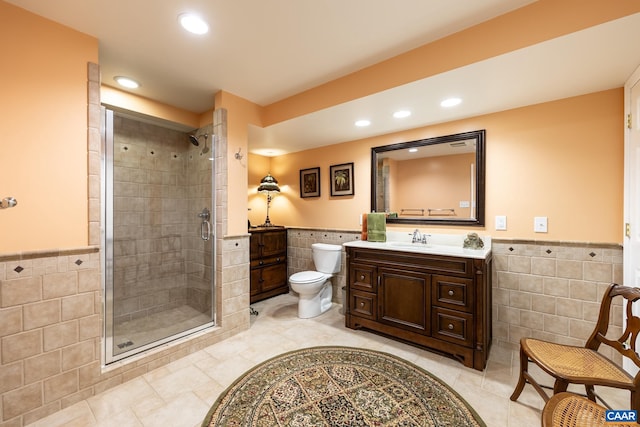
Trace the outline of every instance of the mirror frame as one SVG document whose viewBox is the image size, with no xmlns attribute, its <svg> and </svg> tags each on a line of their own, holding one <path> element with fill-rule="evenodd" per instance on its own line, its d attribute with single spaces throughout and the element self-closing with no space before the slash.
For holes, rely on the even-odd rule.
<svg viewBox="0 0 640 427">
<path fill-rule="evenodd" d="M 371 212 L 376 212 L 376 207 L 377 173 L 378 155 L 389 151 L 440 144 L 472 139 L 476 140 L 476 165 L 475 169 L 476 189 L 476 218 L 469 218 L 465 219 L 461 218 L 451 219 L 443 218 L 435 219 L 426 217 L 398 218 L 387 218 L 386 222 L 393 224 L 410 224 L 460 226 L 485 226 L 485 141 L 486 133 L 485 129 L 444 136 L 441 136 L 413 141 L 399 143 L 371 148 Z"/>
</svg>

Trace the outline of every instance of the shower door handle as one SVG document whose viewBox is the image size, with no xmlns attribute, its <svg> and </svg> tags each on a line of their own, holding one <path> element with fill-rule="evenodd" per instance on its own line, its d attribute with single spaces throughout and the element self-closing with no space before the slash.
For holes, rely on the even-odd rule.
<svg viewBox="0 0 640 427">
<path fill-rule="evenodd" d="M 198 215 L 202 220 L 201 225 L 201 239 L 205 241 L 209 240 L 211 233 L 211 224 L 209 221 L 210 217 L 211 217 L 209 209 L 205 207 Z"/>
<path fill-rule="evenodd" d="M 211 225 L 209 221 L 207 220 L 203 220 L 201 224 L 201 239 L 205 241 L 208 241 L 210 237 L 211 233 Z"/>
</svg>

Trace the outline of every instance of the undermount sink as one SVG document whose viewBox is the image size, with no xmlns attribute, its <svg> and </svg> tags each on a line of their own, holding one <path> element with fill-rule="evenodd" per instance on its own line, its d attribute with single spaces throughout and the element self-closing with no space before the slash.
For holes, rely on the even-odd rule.
<svg viewBox="0 0 640 427">
<path fill-rule="evenodd" d="M 401 247 L 417 249 L 422 249 L 431 247 L 431 245 L 429 244 L 420 243 L 402 242 L 394 241 L 390 241 L 386 243 L 390 246 Z"/>
</svg>

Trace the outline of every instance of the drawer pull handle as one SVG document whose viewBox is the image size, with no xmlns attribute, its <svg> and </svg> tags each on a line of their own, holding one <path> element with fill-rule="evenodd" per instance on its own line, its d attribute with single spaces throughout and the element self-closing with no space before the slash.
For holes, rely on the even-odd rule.
<svg viewBox="0 0 640 427">
<path fill-rule="evenodd" d="M 280 258 L 276 258 L 276 262 L 280 262 Z"/>
<path fill-rule="evenodd" d="M 454 325 L 450 323 L 448 326 L 449 331 L 450 330 L 453 330 L 454 329 Z"/>
<path fill-rule="evenodd" d="M 363 275 L 361 275 L 360 278 L 361 281 L 365 279 L 365 276 Z"/>
<path fill-rule="evenodd" d="M 360 305 L 362 307 L 364 307 L 365 303 L 364 305 L 364 302 L 361 302 Z"/>
<path fill-rule="evenodd" d="M 449 296 L 453 296 L 454 295 L 454 291 L 453 290 L 449 290 L 448 293 Z"/>
</svg>

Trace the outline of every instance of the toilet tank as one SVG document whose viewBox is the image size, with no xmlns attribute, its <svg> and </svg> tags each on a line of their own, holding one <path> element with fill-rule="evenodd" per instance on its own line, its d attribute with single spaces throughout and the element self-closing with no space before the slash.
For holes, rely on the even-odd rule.
<svg viewBox="0 0 640 427">
<path fill-rule="evenodd" d="M 331 274 L 339 272 L 341 267 L 341 262 L 342 246 L 322 243 L 314 243 L 312 246 L 312 254 L 315 267 L 317 271 L 324 273 Z"/>
</svg>

